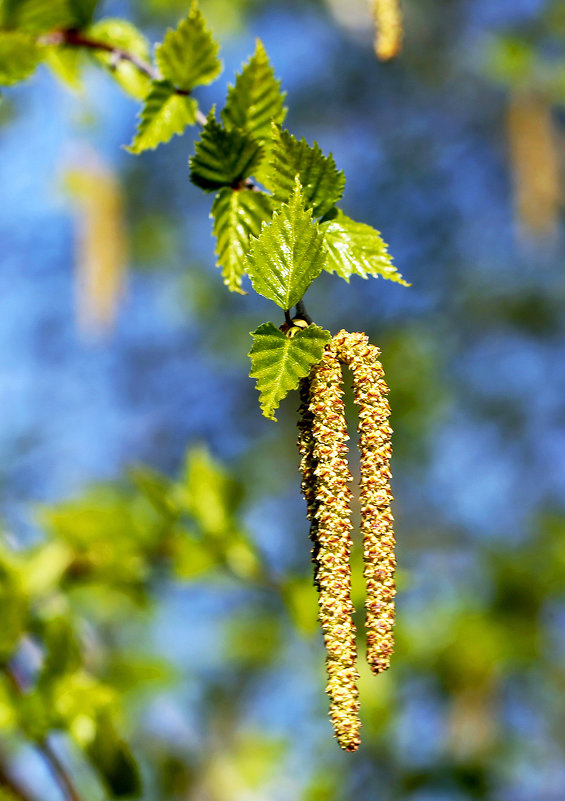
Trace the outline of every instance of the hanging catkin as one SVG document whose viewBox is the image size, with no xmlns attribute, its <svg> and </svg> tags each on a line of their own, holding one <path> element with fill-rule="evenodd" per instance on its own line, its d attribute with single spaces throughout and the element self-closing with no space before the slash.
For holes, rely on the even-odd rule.
<svg viewBox="0 0 565 801">
<path fill-rule="evenodd" d="M 311 525 L 310 534 L 313 544 L 314 582 L 319 592 L 319 615 L 327 651 L 328 693 L 330 700 L 330 715 L 340 747 L 351 752 L 360 745 L 359 730 L 355 628 L 352 617 L 351 582 L 349 559 L 351 546 L 350 491 L 348 487 L 351 477 L 347 462 L 347 428 L 344 411 L 341 366 L 346 364 L 353 373 L 354 400 L 359 407 L 359 444 L 361 460 L 361 507 L 365 579 L 367 591 L 366 605 L 367 658 L 372 670 L 378 673 L 388 668 L 393 647 L 394 601 L 394 536 L 392 526 L 389 460 L 391 456 L 388 393 L 377 347 L 369 345 L 367 336 L 340 331 L 326 347 L 322 360 L 302 383 L 299 428 L 299 448 L 303 477 L 302 488 L 307 504 L 307 515 Z"/>
<path fill-rule="evenodd" d="M 368 343 L 368 338 L 362 334 L 350 334 L 341 330 L 334 339 L 340 361 L 351 369 L 353 376 L 354 401 L 359 406 L 359 424 L 361 528 L 363 539 L 364 573 L 366 584 L 366 602 L 367 660 L 374 674 L 388 669 L 394 645 L 393 630 L 395 615 L 395 543 L 390 505 L 393 498 L 390 489 L 391 428 L 388 422 L 390 408 L 387 397 L 388 391 L 382 366 L 378 359 L 379 349 Z"/>
<path fill-rule="evenodd" d="M 400 0 L 372 0 L 372 8 L 376 26 L 375 43 L 375 52 L 380 61 L 387 61 L 395 57 L 401 50 L 403 34 L 403 18 Z"/>
<path fill-rule="evenodd" d="M 356 750 L 360 742 L 359 733 L 357 674 L 355 667 L 356 655 L 356 640 L 352 612 L 349 556 L 351 547 L 350 492 L 348 487 L 351 477 L 347 462 L 347 429 L 344 412 L 341 367 L 332 349 L 328 347 L 310 379 L 309 404 L 303 404 L 300 444 L 303 460 L 305 492 L 311 524 L 311 536 L 314 542 L 315 582 L 319 592 L 319 618 L 322 628 L 327 654 L 326 664 L 328 676 L 327 691 L 330 701 L 330 717 L 340 746 L 349 751 Z"/>
</svg>

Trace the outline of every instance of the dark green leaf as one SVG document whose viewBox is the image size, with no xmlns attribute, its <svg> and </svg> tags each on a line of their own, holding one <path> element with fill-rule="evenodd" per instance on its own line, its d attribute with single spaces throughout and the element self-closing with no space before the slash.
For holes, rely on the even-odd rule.
<svg viewBox="0 0 565 801">
<path fill-rule="evenodd" d="M 72 11 L 67 0 L 9 0 L 3 4 L 3 26 L 38 33 L 51 30 L 55 28 L 71 27 L 74 21 Z"/>
<path fill-rule="evenodd" d="M 84 29 L 90 24 L 99 1 L 100 0 L 67 0 L 70 9 L 72 14 L 74 27 L 78 29 Z"/>
<path fill-rule="evenodd" d="M 142 789 L 139 771 L 135 760 L 128 746 L 119 736 L 109 716 L 104 715 L 97 722 L 97 728 L 95 737 L 86 749 L 86 753 L 107 786 L 113 798 L 130 798 L 140 795 Z"/>
<path fill-rule="evenodd" d="M 297 388 L 300 380 L 308 375 L 312 366 L 321 360 L 324 348 L 330 337 L 330 333 L 313 324 L 301 330 L 292 338 L 287 336 L 271 322 L 261 325 L 253 334 L 253 344 L 250 354 L 252 365 L 250 376 L 256 379 L 256 385 L 260 395 L 260 402 L 263 415 L 272 420 L 276 420 L 274 412 L 288 392 Z"/>
<path fill-rule="evenodd" d="M 156 61 L 164 78 L 183 90 L 190 91 L 197 85 L 210 83 L 220 74 L 222 65 L 217 56 L 219 47 L 206 25 L 197 3 L 193 1 L 188 17 L 181 21 L 176 29 L 168 31 L 162 43 L 156 48 Z"/>
<path fill-rule="evenodd" d="M 280 81 L 276 79 L 263 44 L 257 39 L 255 53 L 236 78 L 235 86 L 229 86 L 227 102 L 221 114 L 226 129 L 240 128 L 249 131 L 258 141 L 263 142 L 272 138 L 271 122 L 282 123 L 286 114 L 284 103 L 286 94 L 280 91 Z"/>
<path fill-rule="evenodd" d="M 242 180 L 251 175 L 255 166 L 261 159 L 261 145 L 249 134 L 239 130 L 227 131 L 219 125 L 214 116 L 214 108 L 209 115 L 200 140 L 196 144 L 194 156 L 190 159 L 191 181 L 206 191 L 212 191 L 225 186 L 236 187 Z"/>
<path fill-rule="evenodd" d="M 324 268 L 331 273 L 335 272 L 348 282 L 352 274 L 364 278 L 379 276 L 409 286 L 394 266 L 386 244 L 377 230 L 365 224 L 357 222 L 345 216 L 341 210 L 335 210 L 335 216 L 319 225 L 324 234 L 324 246 L 327 256 Z"/>
<path fill-rule="evenodd" d="M 273 142 L 270 167 L 266 183 L 268 188 L 272 191 L 276 199 L 285 203 L 293 192 L 296 174 L 303 188 L 305 205 L 312 208 L 315 217 L 321 217 L 332 208 L 342 195 L 345 184 L 345 174 L 337 170 L 333 157 L 323 155 L 316 142 L 312 148 L 304 139 L 299 141 L 291 134 L 277 125 L 273 125 Z"/>
<path fill-rule="evenodd" d="M 152 83 L 151 89 L 145 100 L 135 138 L 127 150 L 133 153 L 138 154 L 149 149 L 154 149 L 160 144 L 169 141 L 173 136 L 182 134 L 188 125 L 195 125 L 196 119 L 197 103 L 193 98 L 177 94 L 173 86 L 167 82 L 161 81 Z"/>
<path fill-rule="evenodd" d="M 304 209 L 304 196 L 298 181 L 288 204 L 284 204 L 274 213 L 271 223 L 263 224 L 259 238 L 252 238 L 247 261 L 247 271 L 251 279 L 255 291 L 271 300 L 287 311 L 301 299 L 311 283 L 320 273 L 324 265 L 323 234 L 318 223 L 312 221 L 312 211 Z"/>
<path fill-rule="evenodd" d="M 272 199 L 264 193 L 244 189 L 236 190 L 226 187 L 219 191 L 212 208 L 212 216 L 214 220 L 214 234 L 217 238 L 216 252 L 218 256 L 218 264 L 221 268 L 225 283 L 231 291 L 242 292 L 241 286 L 242 278 L 245 272 L 246 257 L 249 249 L 250 236 L 259 237 L 262 222 L 270 220 L 272 212 Z"/>
</svg>

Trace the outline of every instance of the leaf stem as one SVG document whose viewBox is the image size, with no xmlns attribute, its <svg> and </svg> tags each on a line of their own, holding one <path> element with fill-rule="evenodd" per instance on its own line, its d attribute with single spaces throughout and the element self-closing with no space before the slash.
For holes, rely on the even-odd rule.
<svg viewBox="0 0 565 801">
<path fill-rule="evenodd" d="M 133 53 L 124 49 L 86 35 L 75 29 L 63 29 L 54 31 L 40 38 L 40 43 L 46 45 L 56 45 L 82 48 L 95 51 L 104 52 L 112 55 L 116 62 L 125 61 L 131 63 L 134 67 L 154 81 L 162 80 L 162 77 L 156 67 Z M 197 110 L 196 115 L 198 124 L 202 126 L 206 125 L 206 117 L 201 110 Z M 175 95 L 188 96 L 191 92 L 174 86 Z"/>
</svg>

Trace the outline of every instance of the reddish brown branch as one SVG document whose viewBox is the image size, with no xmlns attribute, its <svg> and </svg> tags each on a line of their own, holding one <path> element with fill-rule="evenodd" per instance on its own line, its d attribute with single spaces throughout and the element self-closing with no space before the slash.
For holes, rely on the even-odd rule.
<svg viewBox="0 0 565 801">
<path fill-rule="evenodd" d="M 75 47 L 95 51 L 109 53 L 118 64 L 121 60 L 130 63 L 138 70 L 154 81 L 163 79 L 155 66 L 131 52 L 103 41 L 91 37 L 77 30 L 71 29 L 65 29 L 52 32 L 41 38 L 41 44 L 48 45 Z M 198 124 L 204 126 L 206 122 L 206 116 L 198 109 L 196 115 Z M 175 86 L 174 93 L 181 96 L 190 96 L 190 91 Z"/>
</svg>

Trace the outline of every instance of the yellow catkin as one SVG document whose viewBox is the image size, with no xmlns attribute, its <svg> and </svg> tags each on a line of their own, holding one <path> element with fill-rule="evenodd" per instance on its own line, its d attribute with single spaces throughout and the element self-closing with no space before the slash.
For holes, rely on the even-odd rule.
<svg viewBox="0 0 565 801">
<path fill-rule="evenodd" d="M 372 8 L 376 26 L 375 45 L 375 52 L 380 61 L 387 61 L 395 57 L 401 50 L 403 34 L 403 19 L 400 0 L 372 0 Z"/>
<path fill-rule="evenodd" d="M 326 663 L 328 676 L 327 691 L 330 702 L 330 716 L 339 745 L 347 751 L 355 751 L 360 743 L 359 731 L 360 727 L 356 663 L 356 631 L 352 616 L 351 581 L 349 558 L 351 546 L 350 491 L 348 487 L 351 477 L 347 462 L 347 429 L 344 412 L 341 366 L 330 343 L 320 363 L 312 371 L 307 412 L 302 418 L 305 424 L 311 424 L 311 442 L 308 434 L 301 433 L 306 489 L 305 493 L 312 523 L 311 535 L 314 540 L 315 581 L 319 591 L 319 618 L 322 628 L 327 655 Z"/>
<path fill-rule="evenodd" d="M 364 574 L 366 582 L 366 604 L 367 660 L 374 674 L 388 669 L 394 646 L 395 594 L 395 542 L 390 504 L 393 498 L 390 487 L 391 428 L 389 424 L 390 407 L 387 398 L 388 390 L 379 358 L 379 350 L 368 343 L 368 338 L 362 334 L 350 334 L 341 330 L 334 338 L 338 358 L 351 369 L 353 376 L 354 399 L 359 408 L 359 444 L 361 468 L 360 494 L 364 560 Z"/>
<path fill-rule="evenodd" d="M 342 330 L 327 345 L 321 362 L 313 368 L 309 379 L 304 379 L 300 386 L 299 450 L 301 458 L 302 488 L 307 504 L 307 516 L 311 523 L 310 534 L 313 544 L 314 582 L 319 592 L 319 615 L 327 651 L 328 693 L 330 700 L 330 716 L 338 742 L 344 750 L 355 751 L 360 743 L 359 705 L 357 685 L 355 628 L 352 617 L 350 557 L 351 546 L 350 491 L 348 487 L 351 477 L 347 461 L 347 428 L 344 411 L 341 366 L 349 367 L 353 376 L 354 401 L 359 406 L 360 495 L 366 601 L 367 660 L 373 672 L 379 673 L 388 668 L 394 645 L 395 552 L 390 484 L 391 430 L 388 420 L 390 412 L 383 369 L 378 359 L 379 349 L 369 344 L 365 334 L 350 334 Z"/>
</svg>

